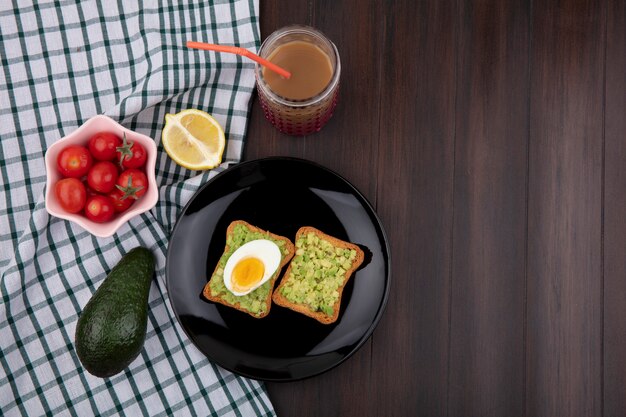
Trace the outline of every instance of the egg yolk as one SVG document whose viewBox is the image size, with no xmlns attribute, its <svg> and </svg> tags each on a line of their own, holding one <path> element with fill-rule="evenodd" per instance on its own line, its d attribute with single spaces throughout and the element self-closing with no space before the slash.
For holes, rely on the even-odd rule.
<svg viewBox="0 0 626 417">
<path fill-rule="evenodd" d="M 263 277 L 265 270 L 263 262 L 259 258 L 250 257 L 240 260 L 233 269 L 232 276 L 232 282 L 233 290 L 240 292 L 246 291 L 259 282 Z"/>
</svg>

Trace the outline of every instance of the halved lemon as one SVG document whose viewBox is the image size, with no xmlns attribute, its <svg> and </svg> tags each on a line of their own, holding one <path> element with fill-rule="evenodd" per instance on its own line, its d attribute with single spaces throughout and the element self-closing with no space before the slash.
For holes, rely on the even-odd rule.
<svg viewBox="0 0 626 417">
<path fill-rule="evenodd" d="M 212 116 L 205 112 L 195 109 L 188 109 L 175 114 L 166 114 L 165 118 L 166 122 L 162 132 L 162 143 L 168 155 L 178 164 L 190 170 L 204 170 L 214 168 L 220 164 L 225 146 L 225 136 L 222 127 Z"/>
</svg>

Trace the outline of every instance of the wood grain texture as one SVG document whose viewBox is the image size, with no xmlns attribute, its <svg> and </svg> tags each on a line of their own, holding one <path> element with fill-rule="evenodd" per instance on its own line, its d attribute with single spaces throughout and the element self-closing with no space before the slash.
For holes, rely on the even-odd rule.
<svg viewBox="0 0 626 417">
<path fill-rule="evenodd" d="M 529 9 L 527 1 L 462 1 L 459 6 L 459 32 L 454 187 L 453 270 L 451 284 L 451 320 L 449 387 L 449 416 L 521 416 L 524 412 L 524 376 L 525 356 L 524 345 L 525 299 L 527 148 L 528 134 L 528 97 Z"/>
<path fill-rule="evenodd" d="M 382 39 L 385 28 L 384 9 L 380 1 L 374 0 L 360 1 L 357 12 L 353 3 L 325 1 L 313 1 L 312 10 L 312 25 L 319 29 L 335 43 L 341 57 L 342 75 L 340 82 L 339 103 L 332 118 L 322 131 L 305 138 L 305 154 L 307 158 L 320 163 L 346 177 L 375 205 L 377 184 L 371 177 L 375 172 L 378 163 L 379 141 L 381 78 L 380 69 L 383 56 Z"/>
<path fill-rule="evenodd" d="M 610 1 L 607 13 L 607 26 L 605 108 L 605 176 L 604 199 L 604 379 L 604 416 L 626 416 L 626 219 L 626 55 L 626 5 L 622 0 Z"/>
<path fill-rule="evenodd" d="M 597 416 L 602 414 L 601 376 L 602 372 L 602 268 L 601 263 L 603 108 L 604 51 L 605 19 L 604 2 L 591 0 L 564 3 L 548 2 L 533 2 L 532 18 L 531 86 L 528 233 L 528 267 L 527 414 L 549 416 Z"/>
<path fill-rule="evenodd" d="M 385 9 L 387 14 L 382 71 L 380 142 L 377 208 L 387 231 L 392 251 L 392 290 L 386 312 L 373 337 L 372 369 L 375 376 L 374 392 L 368 416 L 445 415 L 447 411 L 446 387 L 448 367 L 449 286 L 451 249 L 453 156 L 456 46 L 455 2 L 405 2 L 390 2 Z"/>
<path fill-rule="evenodd" d="M 245 155 L 246 160 L 271 155 L 289 155 L 317 161 L 347 177 L 373 203 L 386 228 L 392 251 L 392 288 L 387 309 L 371 339 L 350 360 L 322 375 L 295 383 L 267 383 L 278 416 L 619 416 L 626 415 L 626 246 L 626 6 L 619 0 L 589 0 L 541 2 L 527 0 L 415 1 L 312 0 L 299 2 L 260 1 L 263 38 L 279 27 L 295 23 L 311 24 L 326 33 L 338 46 L 343 61 L 341 100 L 332 121 L 319 133 L 302 139 L 281 135 L 264 120 L 258 101 L 254 104 Z"/>
</svg>

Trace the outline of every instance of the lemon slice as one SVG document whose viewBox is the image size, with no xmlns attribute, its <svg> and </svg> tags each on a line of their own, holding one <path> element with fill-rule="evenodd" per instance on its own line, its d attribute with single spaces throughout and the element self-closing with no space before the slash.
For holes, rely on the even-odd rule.
<svg viewBox="0 0 626 417">
<path fill-rule="evenodd" d="M 225 137 L 223 129 L 215 119 L 207 113 L 196 109 L 188 109 L 175 114 L 166 114 L 165 118 L 166 122 L 162 132 L 162 143 L 168 155 L 178 164 L 190 170 L 204 170 L 214 168 L 220 164 L 225 146 Z"/>
</svg>

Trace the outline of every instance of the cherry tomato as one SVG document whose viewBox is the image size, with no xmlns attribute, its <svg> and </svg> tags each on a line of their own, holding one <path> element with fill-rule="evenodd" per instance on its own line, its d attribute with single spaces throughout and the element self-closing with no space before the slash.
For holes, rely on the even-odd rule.
<svg viewBox="0 0 626 417">
<path fill-rule="evenodd" d="M 57 163 L 59 171 L 63 176 L 73 178 L 79 178 L 87 174 L 92 165 L 93 160 L 91 155 L 86 147 L 77 145 L 70 145 L 63 149 L 59 154 L 57 159 Z"/>
<path fill-rule="evenodd" d="M 117 181 L 117 188 L 124 192 L 127 198 L 137 199 L 143 196 L 147 192 L 148 186 L 148 181 L 146 175 L 141 170 L 135 169 L 127 169 L 120 174 Z"/>
<path fill-rule="evenodd" d="M 118 176 L 118 171 L 116 166 L 112 162 L 106 161 L 100 161 L 93 165 L 93 166 L 89 171 L 87 177 L 87 181 L 90 187 L 97 192 L 108 193 L 114 189 Z"/>
<path fill-rule="evenodd" d="M 130 197 L 126 197 L 126 194 L 121 190 L 116 188 L 108 194 L 109 197 L 112 201 L 116 212 L 125 212 L 134 202 L 136 200 Z"/>
<path fill-rule="evenodd" d="M 94 135 L 89 139 L 88 146 L 90 152 L 95 159 L 101 161 L 110 161 L 115 159 L 117 155 L 117 148 L 122 144 L 122 140 L 115 134 L 107 132 L 101 132 Z"/>
<path fill-rule="evenodd" d="M 86 190 L 83 184 L 77 178 L 66 178 L 58 181 L 55 185 L 55 194 L 62 208 L 69 213 L 76 213 L 81 211 L 85 205 L 86 197 Z"/>
<path fill-rule="evenodd" d="M 126 140 L 125 134 L 122 146 L 117 147 L 117 156 L 122 169 L 140 168 L 146 163 L 147 155 L 145 148 L 140 144 L 136 142 Z"/>
<path fill-rule="evenodd" d="M 115 212 L 114 206 L 112 200 L 108 196 L 102 195 L 94 195 L 87 200 L 85 207 L 85 214 L 87 218 L 95 222 L 100 223 L 106 222 L 110 220 L 113 216 Z"/>
</svg>

